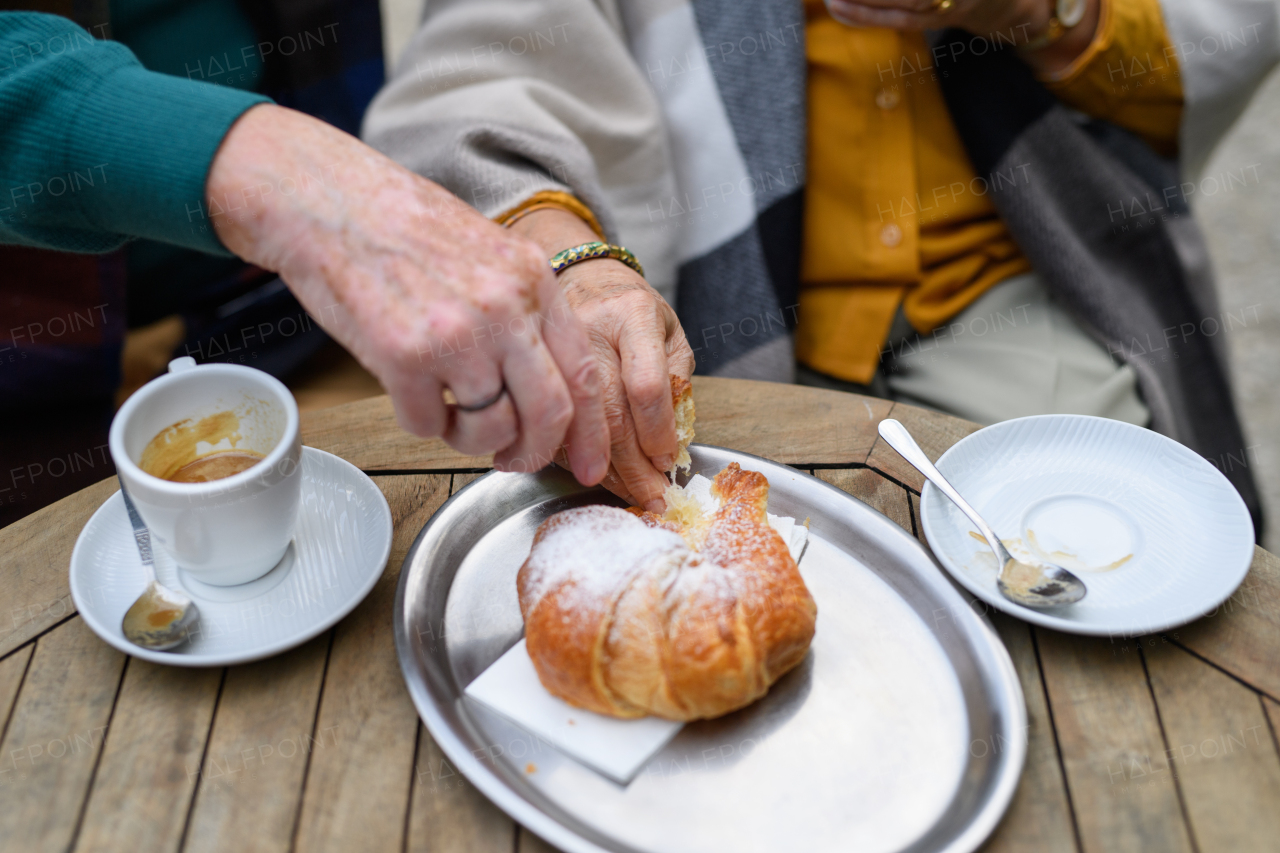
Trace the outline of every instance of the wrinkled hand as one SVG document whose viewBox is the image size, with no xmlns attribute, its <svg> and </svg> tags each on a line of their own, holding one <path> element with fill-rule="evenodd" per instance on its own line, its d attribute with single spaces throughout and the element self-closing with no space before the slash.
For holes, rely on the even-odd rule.
<svg viewBox="0 0 1280 853">
<path fill-rule="evenodd" d="M 205 187 L 213 227 L 225 246 L 245 260 L 278 273 L 312 316 L 378 378 L 391 395 L 401 427 L 421 436 L 440 436 L 464 454 L 496 452 L 495 465 L 502 470 L 531 471 L 547 465 L 563 446 L 576 477 L 585 484 L 599 483 L 609 469 L 609 445 L 596 356 L 538 246 L 493 224 L 439 186 L 412 173 L 347 134 L 303 114 L 272 105 L 260 105 L 246 112 L 229 131 L 212 165 Z M 470 413 L 444 401 L 446 387 L 462 405 L 474 405 L 498 395 L 505 383 L 506 393 L 484 410 Z"/>
<path fill-rule="evenodd" d="M 599 259 L 578 263 L 561 273 L 559 283 L 573 310 L 586 329 L 596 358 L 610 434 L 612 466 L 602 484 L 623 498 L 658 513 L 664 511 L 663 491 L 669 483 L 664 473 L 671 468 L 678 449 L 670 382 L 672 374 L 688 379 L 694 369 L 694 357 L 673 309 L 639 274 L 617 260 Z M 599 239 L 577 216 L 561 210 L 540 210 L 526 216 L 511 226 L 542 246 L 548 257 L 563 249 Z"/>
<path fill-rule="evenodd" d="M 907 31 L 937 30 L 954 27 L 994 41 L 993 48 L 1011 41 L 1016 45 L 1022 45 L 1040 36 L 1048 29 L 1053 6 L 1052 0 L 955 0 L 946 11 L 939 11 L 939 0 L 825 0 L 832 17 L 850 26 L 879 27 Z M 1064 69 L 1085 50 L 1093 39 L 1099 17 L 1100 0 L 1088 0 L 1084 19 L 1055 43 L 1038 50 L 1020 53 L 1021 58 L 1038 73 L 1053 73 Z"/>
<path fill-rule="evenodd" d="M 660 514 L 666 507 L 661 495 L 669 483 L 666 474 L 672 468 L 677 450 L 670 375 L 691 378 L 695 359 L 674 311 L 642 277 L 619 261 L 603 260 L 580 263 L 561 274 L 561 283 L 570 304 L 587 329 L 597 359 L 611 439 L 612 467 L 603 484 L 624 498 Z"/>
<path fill-rule="evenodd" d="M 1037 35 L 1047 27 L 1050 14 L 1050 0 L 955 0 L 948 10 L 940 13 L 936 0 L 827 0 L 827 6 L 833 17 L 847 24 L 866 27 L 880 27 L 911 31 L 957 27 L 977 35 L 1003 31 L 1025 25 L 1026 32 L 1020 41 Z"/>
</svg>

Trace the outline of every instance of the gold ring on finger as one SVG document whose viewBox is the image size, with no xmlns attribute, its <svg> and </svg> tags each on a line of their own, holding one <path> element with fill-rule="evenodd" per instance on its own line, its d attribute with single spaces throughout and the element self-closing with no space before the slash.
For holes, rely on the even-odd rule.
<svg viewBox="0 0 1280 853">
<path fill-rule="evenodd" d="M 931 10 L 937 13 L 945 13 L 951 9 L 954 4 L 954 0 L 935 0 L 935 1 Z"/>
<path fill-rule="evenodd" d="M 479 412 L 496 404 L 501 398 L 507 394 L 507 388 L 504 382 L 498 391 L 488 399 L 482 401 L 472 405 L 465 405 L 459 402 L 455 404 L 457 408 L 460 412 L 471 413 Z"/>
</svg>

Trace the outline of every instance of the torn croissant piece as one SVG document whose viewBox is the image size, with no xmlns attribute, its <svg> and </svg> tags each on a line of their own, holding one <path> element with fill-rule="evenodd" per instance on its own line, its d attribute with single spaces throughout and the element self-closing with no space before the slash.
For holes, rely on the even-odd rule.
<svg viewBox="0 0 1280 853">
<path fill-rule="evenodd" d="M 816 606 L 782 537 L 769 525 L 766 513 L 769 486 L 765 476 L 732 463 L 716 476 L 710 489 L 719 506 L 706 513 L 695 500 L 683 501 L 680 486 L 669 489 L 666 515 L 602 506 L 581 507 L 554 514 L 538 528 L 530 555 L 518 573 L 517 584 L 529 653 L 542 684 L 553 694 L 578 707 L 616 717 L 656 716 L 683 721 L 721 716 L 761 698 L 778 678 L 803 660 L 815 632 Z"/>
<path fill-rule="evenodd" d="M 689 471 L 692 464 L 688 449 L 695 436 L 694 430 L 695 410 L 692 394 L 692 386 L 689 380 L 671 374 L 670 379 L 675 416 L 678 450 L 670 476 L 674 484 L 676 470 Z"/>
</svg>

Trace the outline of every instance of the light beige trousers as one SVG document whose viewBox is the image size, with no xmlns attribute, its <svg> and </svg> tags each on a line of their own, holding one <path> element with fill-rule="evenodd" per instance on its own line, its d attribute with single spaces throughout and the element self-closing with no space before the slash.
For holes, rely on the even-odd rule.
<svg viewBox="0 0 1280 853">
<path fill-rule="evenodd" d="M 999 283 L 945 326 L 923 335 L 915 334 L 900 315 L 882 351 L 881 372 L 871 387 L 845 383 L 801 367 L 798 376 L 800 383 L 874 394 L 958 416 L 985 425 L 1028 415 L 1058 413 L 1095 415 L 1146 426 L 1151 417 L 1140 397 L 1133 369 L 1118 362 L 1052 300 L 1036 273 L 1027 273 Z"/>
</svg>

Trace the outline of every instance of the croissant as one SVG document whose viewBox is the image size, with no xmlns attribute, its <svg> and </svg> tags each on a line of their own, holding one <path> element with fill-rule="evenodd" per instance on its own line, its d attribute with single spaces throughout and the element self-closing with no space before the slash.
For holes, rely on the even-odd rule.
<svg viewBox="0 0 1280 853">
<path fill-rule="evenodd" d="M 668 513 L 664 516 L 606 506 L 587 506 L 557 513 L 542 523 L 516 580 L 529 653 L 542 684 L 553 694 L 578 707 L 623 719 L 652 715 L 680 721 L 717 717 L 747 705 L 764 695 L 772 684 L 804 658 L 815 631 L 816 607 L 784 540 L 766 521 L 767 478 L 732 463 L 713 478 L 712 493 L 721 503 L 710 515 L 679 499 L 679 486 L 668 490 Z"/>
</svg>

